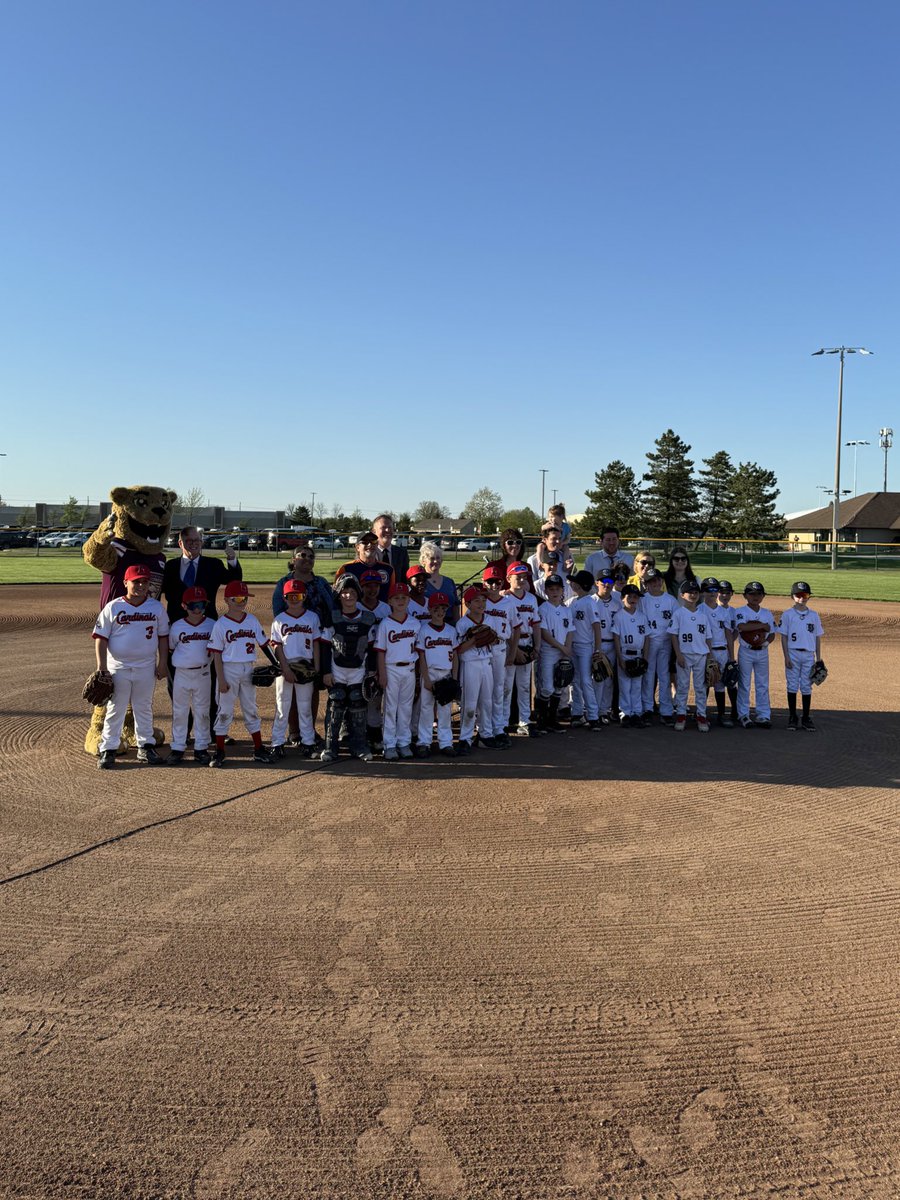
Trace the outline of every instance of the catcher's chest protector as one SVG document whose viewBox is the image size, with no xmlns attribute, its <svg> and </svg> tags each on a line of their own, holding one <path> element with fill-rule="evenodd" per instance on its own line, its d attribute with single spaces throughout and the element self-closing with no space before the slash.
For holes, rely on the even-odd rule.
<svg viewBox="0 0 900 1200">
<path fill-rule="evenodd" d="M 359 613 L 349 618 L 340 613 L 335 613 L 332 640 L 332 654 L 334 664 L 344 668 L 356 668 L 364 665 L 368 644 L 369 631 L 376 621 L 370 613 Z"/>
</svg>

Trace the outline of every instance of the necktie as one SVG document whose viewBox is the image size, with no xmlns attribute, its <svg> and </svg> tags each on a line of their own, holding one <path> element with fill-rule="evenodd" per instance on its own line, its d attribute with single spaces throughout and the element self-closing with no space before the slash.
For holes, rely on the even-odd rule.
<svg viewBox="0 0 900 1200">
<path fill-rule="evenodd" d="M 185 589 L 193 587 L 195 583 L 196 575 L 196 562 L 192 559 L 189 563 L 184 576 L 184 583 Z"/>
<path fill-rule="evenodd" d="M 390 551 L 389 547 L 382 550 L 382 558 L 385 563 L 390 563 Z"/>
</svg>

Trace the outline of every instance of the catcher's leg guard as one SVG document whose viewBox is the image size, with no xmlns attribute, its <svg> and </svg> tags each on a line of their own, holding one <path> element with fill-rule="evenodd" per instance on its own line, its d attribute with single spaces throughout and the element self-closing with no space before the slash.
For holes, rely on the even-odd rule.
<svg viewBox="0 0 900 1200">
<path fill-rule="evenodd" d="M 348 690 L 348 705 L 349 745 L 350 753 L 357 756 L 368 751 L 368 745 L 366 734 L 367 726 L 366 722 L 368 703 L 364 697 L 361 685 L 352 685 Z"/>
<path fill-rule="evenodd" d="M 537 728 L 543 730 L 547 730 L 548 714 L 548 699 L 537 696 L 534 701 L 534 721 Z"/>
<path fill-rule="evenodd" d="M 555 695 L 550 697 L 547 703 L 547 714 L 546 727 L 552 731 L 562 731 L 563 727 L 560 723 L 559 719 L 560 697 Z"/>
<path fill-rule="evenodd" d="M 727 689 L 731 708 L 732 719 L 737 720 L 737 690 L 734 686 Z"/>
<path fill-rule="evenodd" d="M 325 750 L 337 756 L 340 736 L 341 727 L 347 714 L 348 696 L 346 687 L 337 684 L 329 690 L 328 700 L 325 719 Z"/>
</svg>

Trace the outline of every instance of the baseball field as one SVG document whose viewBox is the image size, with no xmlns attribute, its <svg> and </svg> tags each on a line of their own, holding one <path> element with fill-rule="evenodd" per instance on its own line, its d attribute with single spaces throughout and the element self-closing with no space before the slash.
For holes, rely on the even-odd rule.
<svg viewBox="0 0 900 1200">
<path fill-rule="evenodd" d="M 813 695 L 818 734 L 786 731 L 780 654 L 772 653 L 774 730 L 575 730 L 454 761 L 252 765 L 241 726 L 228 770 L 141 768 L 131 757 L 105 773 L 81 749 L 89 714 L 79 691 L 93 660 L 89 636 L 99 589 L 92 584 L 2 588 L 0 683 L 2 1029 L 0 1195 L 18 1200 L 315 1200 L 754 1197 L 879 1199 L 900 1196 L 900 804 L 900 603 L 821 599 L 829 679 Z M 158 723 L 169 731 L 169 699 L 158 687 Z M 263 691 L 264 734 L 270 727 L 274 696 Z M 255 611 L 269 612 L 262 587 Z"/>
</svg>

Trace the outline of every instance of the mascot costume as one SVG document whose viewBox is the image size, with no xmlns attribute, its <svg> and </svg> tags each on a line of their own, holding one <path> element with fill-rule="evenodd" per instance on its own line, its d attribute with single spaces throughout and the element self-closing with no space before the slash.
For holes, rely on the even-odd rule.
<svg viewBox="0 0 900 1200">
<path fill-rule="evenodd" d="M 100 600 L 100 610 L 110 601 L 125 594 L 124 573 L 129 566 L 140 564 L 148 566 L 151 572 L 150 595 L 160 598 L 165 561 L 164 546 L 170 531 L 174 505 L 177 499 L 177 493 L 160 487 L 143 486 L 117 487 L 111 490 L 112 512 L 83 546 L 84 562 L 103 573 Z M 104 722 L 105 706 L 94 707 L 90 726 L 85 741 L 85 751 L 96 756 Z M 135 746 L 133 718 L 129 709 L 122 740 L 122 749 Z M 155 728 L 154 735 L 157 746 L 165 741 L 163 731 Z"/>
</svg>

